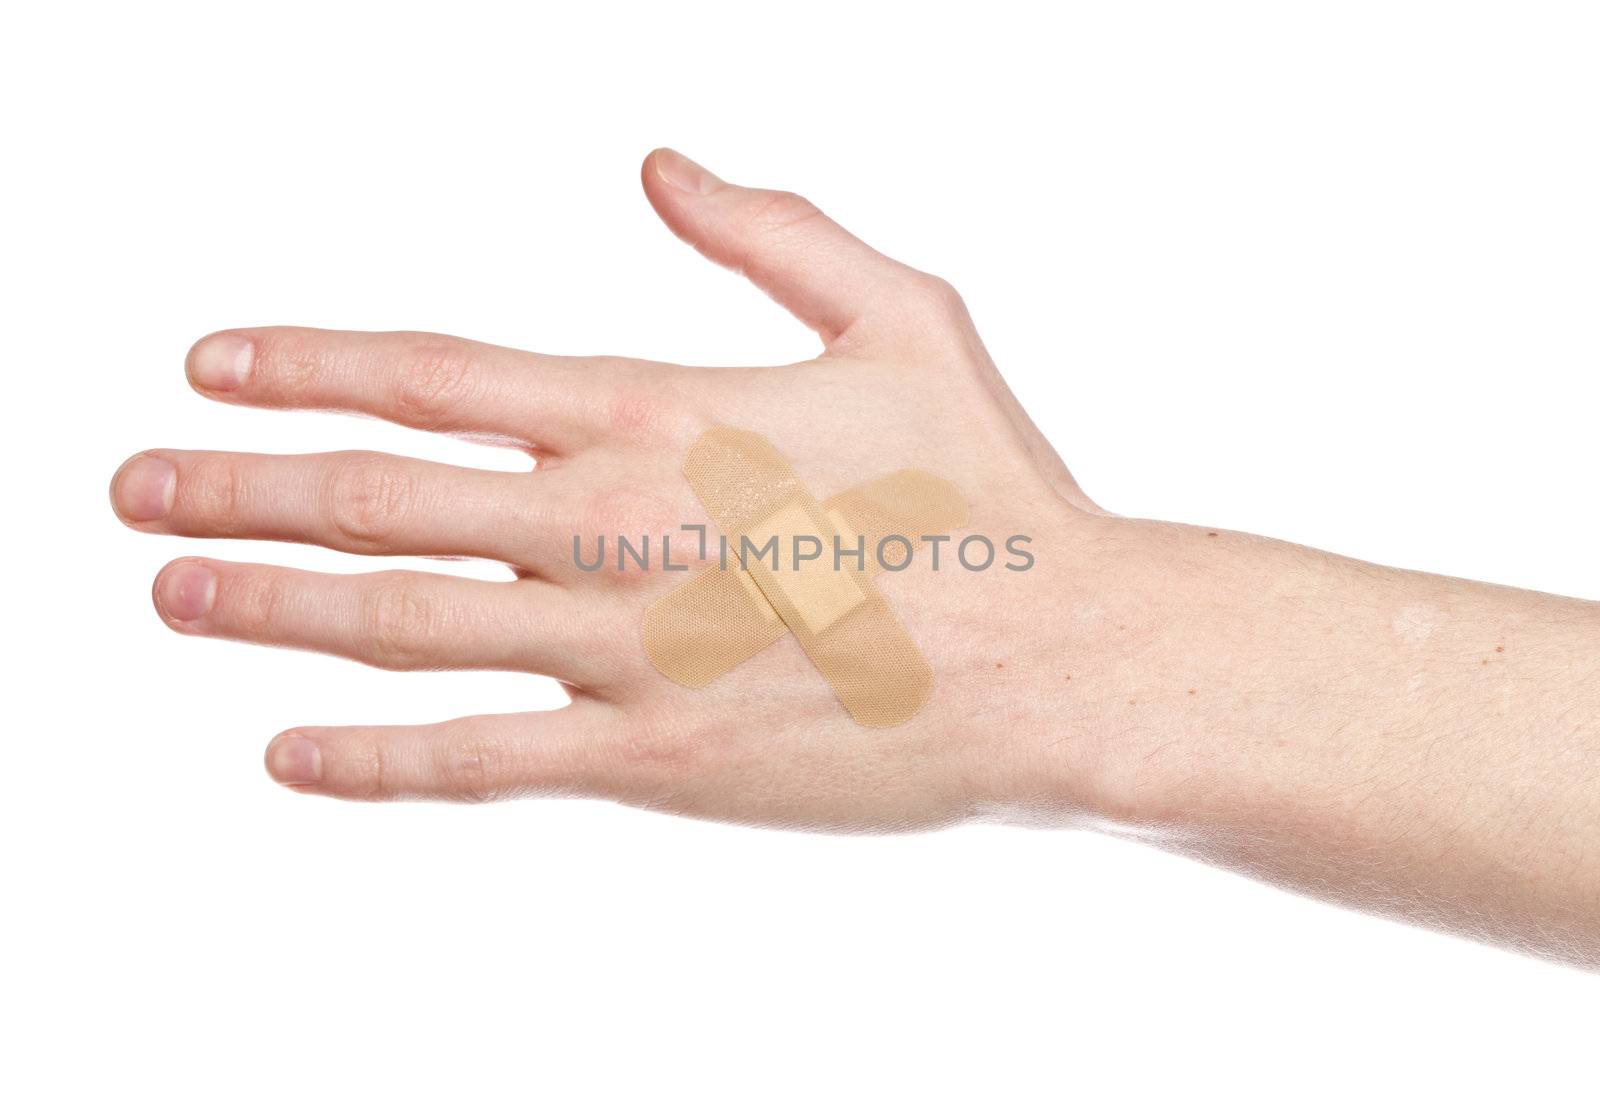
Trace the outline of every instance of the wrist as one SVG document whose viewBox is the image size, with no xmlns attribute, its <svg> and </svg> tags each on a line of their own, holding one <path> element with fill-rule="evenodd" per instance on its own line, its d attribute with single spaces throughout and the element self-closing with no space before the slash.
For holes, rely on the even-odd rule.
<svg viewBox="0 0 1600 1097">
<path fill-rule="evenodd" d="M 1094 516 L 1075 521 L 1070 566 L 1052 578 L 1053 660 L 1041 686 L 1050 696 L 1029 736 L 1026 763 L 1010 797 L 1013 817 L 1027 821 L 1089 824 L 1160 832 L 1181 830 L 1197 819 L 1242 813 L 1279 762 L 1272 745 L 1288 726 L 1304 727 L 1340 718 L 1317 670 L 1330 657 L 1330 637 L 1350 610 L 1353 561 L 1246 534 L 1161 522 Z"/>
</svg>

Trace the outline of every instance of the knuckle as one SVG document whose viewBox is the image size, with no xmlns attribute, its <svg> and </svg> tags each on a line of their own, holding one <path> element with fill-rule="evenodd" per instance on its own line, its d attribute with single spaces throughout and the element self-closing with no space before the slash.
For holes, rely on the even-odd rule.
<svg viewBox="0 0 1600 1097">
<path fill-rule="evenodd" d="M 709 422 L 702 423 L 703 416 L 695 411 L 698 396 L 704 395 L 703 372 L 690 368 L 652 364 L 645 369 L 633 364 L 613 370 L 604 399 L 605 420 L 611 435 L 622 440 L 655 446 L 665 439 L 674 439 L 698 434 Z"/>
<path fill-rule="evenodd" d="M 822 213 L 811 201 L 795 193 L 783 191 L 772 191 L 764 193 L 750 205 L 745 227 L 748 231 L 756 235 L 784 234 L 799 226 L 822 217 Z"/>
<path fill-rule="evenodd" d="M 433 601 L 420 593 L 412 582 L 403 577 L 384 577 L 375 582 L 364 598 L 362 611 L 367 660 L 380 667 L 399 670 L 423 669 L 430 665 L 441 624 L 439 608 Z"/>
<path fill-rule="evenodd" d="M 954 286 L 946 280 L 937 276 L 917 271 L 912 277 L 911 283 L 913 295 L 931 309 L 944 315 L 964 315 L 965 305 L 961 296 Z"/>
<path fill-rule="evenodd" d="M 662 713 L 656 715 L 644 714 L 636 721 L 630 734 L 622 738 L 617 746 L 619 766 L 623 773 L 630 775 L 636 784 L 653 789 L 661 796 L 681 790 L 702 774 L 706 767 L 706 745 L 699 735 L 681 722 Z"/>
<path fill-rule="evenodd" d="M 471 357 L 460 343 L 443 338 L 418 336 L 406 355 L 406 360 L 398 377 L 394 398 L 397 410 L 405 421 L 427 428 L 450 426 L 457 418 L 457 409 L 471 394 L 476 377 Z"/>
<path fill-rule="evenodd" d="M 179 477 L 181 497 L 192 520 L 201 523 L 208 532 L 224 535 L 245 530 L 249 508 L 249 485 L 237 462 L 223 456 L 198 458 Z"/>
<path fill-rule="evenodd" d="M 675 528 L 666 503 L 655 495 L 626 486 L 597 489 L 586 500 L 579 528 L 585 531 L 581 538 L 586 560 L 592 559 L 598 545 L 603 545 L 603 566 L 597 570 L 616 578 L 633 578 L 659 568 L 662 534 Z"/>
<path fill-rule="evenodd" d="M 226 584 L 225 596 L 233 631 L 244 636 L 271 638 L 281 633 L 284 609 L 289 593 L 284 580 L 271 572 L 260 572 L 246 576 L 237 576 Z"/>
<path fill-rule="evenodd" d="M 644 533 L 647 527 L 655 522 L 660 508 L 658 503 L 652 496 L 631 487 L 620 486 L 596 489 L 587 501 L 584 525 L 592 535 L 608 534 L 614 536 L 619 534 L 635 537 Z"/>
<path fill-rule="evenodd" d="M 472 803 L 488 803 L 513 795 L 517 790 L 514 751 L 504 742 L 477 734 L 468 734 L 443 740 L 436 749 L 435 768 L 444 794 L 452 799 Z"/>
<path fill-rule="evenodd" d="M 618 437 L 633 440 L 654 438 L 661 433 L 667 409 L 663 400 L 647 391 L 630 385 L 621 387 L 610 396 L 607 409 L 607 420 L 612 432 Z"/>
<path fill-rule="evenodd" d="M 339 744 L 337 773 L 343 794 L 357 799 L 382 800 L 393 798 L 397 793 L 393 780 L 396 766 L 391 754 L 393 748 L 383 735 L 368 732 L 346 738 Z"/>
<path fill-rule="evenodd" d="M 382 544 L 392 536 L 408 515 L 415 495 L 415 484 L 412 477 L 398 467 L 393 461 L 378 454 L 356 453 L 338 457 L 329 478 L 328 510 L 332 523 L 343 538 L 354 546 L 371 548 Z"/>
</svg>

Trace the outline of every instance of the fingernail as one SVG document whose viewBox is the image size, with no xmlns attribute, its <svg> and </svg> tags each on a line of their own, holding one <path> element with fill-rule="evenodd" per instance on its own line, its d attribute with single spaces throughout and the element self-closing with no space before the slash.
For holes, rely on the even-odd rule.
<svg viewBox="0 0 1600 1097">
<path fill-rule="evenodd" d="M 705 195 L 724 185 L 722 180 L 693 161 L 669 148 L 658 149 L 655 155 L 655 164 L 658 175 L 673 187 L 692 194 Z"/>
<path fill-rule="evenodd" d="M 176 487 L 176 468 L 170 461 L 153 455 L 146 454 L 135 457 L 124 466 L 115 477 L 112 490 L 113 506 L 120 515 L 131 521 L 149 521 L 164 517 L 170 510 L 174 500 Z"/>
<path fill-rule="evenodd" d="M 159 578 L 156 597 L 159 607 L 174 621 L 185 622 L 197 620 L 211 610 L 215 598 L 217 582 L 215 573 L 204 564 L 194 561 L 182 561 L 170 566 Z"/>
<path fill-rule="evenodd" d="M 276 737 L 269 746 L 266 757 L 266 766 L 273 779 L 281 784 L 292 786 L 316 784 L 320 779 L 322 771 L 320 750 L 313 741 L 294 733 L 283 733 Z"/>
<path fill-rule="evenodd" d="M 191 352 L 189 363 L 189 375 L 197 387 L 220 392 L 231 392 L 241 387 L 247 379 L 252 363 L 254 345 L 245 337 L 230 333 L 223 333 L 203 339 Z"/>
</svg>

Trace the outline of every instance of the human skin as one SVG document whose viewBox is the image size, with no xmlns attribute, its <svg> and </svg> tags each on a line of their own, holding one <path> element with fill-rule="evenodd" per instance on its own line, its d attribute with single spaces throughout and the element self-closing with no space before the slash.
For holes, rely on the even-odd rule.
<svg viewBox="0 0 1600 1097">
<path fill-rule="evenodd" d="M 822 337 L 818 359 L 780 367 L 705 369 L 616 358 L 559 358 L 425 334 L 241 328 L 204 337 L 188 355 L 188 378 L 201 395 L 242 406 L 349 411 L 522 448 L 538 459 L 528 473 L 471 470 L 375 453 L 276 456 L 155 449 L 129 459 L 111 483 L 117 515 L 140 532 L 303 542 L 369 555 L 481 557 L 510 564 L 514 580 L 493 582 L 407 571 L 338 576 L 186 556 L 167 565 L 153 584 L 157 612 L 177 632 L 326 651 L 392 669 L 498 668 L 552 676 L 566 684 L 572 703 L 558 711 L 476 716 L 425 726 L 297 727 L 272 739 L 265 758 L 272 777 L 298 791 L 365 800 L 584 796 L 740 823 L 839 831 L 899 831 L 982 821 L 1102 827 L 1337 901 L 1589 966 L 1600 966 L 1600 605 L 1382 567 L 1247 534 L 1115 517 L 1090 502 L 1007 388 L 948 284 L 879 255 L 795 195 L 728 185 L 672 151 L 656 150 L 642 168 L 646 194 L 669 228 L 713 260 L 741 271 Z M 681 469 L 689 444 L 717 422 L 766 435 L 819 499 L 898 468 L 926 468 L 953 482 L 972 506 L 970 534 L 1031 536 L 1032 570 L 931 568 L 925 559 L 874 580 L 933 667 L 933 696 L 910 722 L 885 730 L 854 725 L 796 643 L 786 638 L 702 690 L 681 688 L 652 669 L 638 639 L 644 608 L 685 578 L 653 568 L 586 572 L 573 565 L 572 537 L 661 535 L 706 518 Z"/>
</svg>

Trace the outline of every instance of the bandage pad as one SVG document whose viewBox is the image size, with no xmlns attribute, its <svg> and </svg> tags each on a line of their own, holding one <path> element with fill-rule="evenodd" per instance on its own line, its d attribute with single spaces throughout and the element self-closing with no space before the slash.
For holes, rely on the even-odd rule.
<svg viewBox="0 0 1600 1097">
<path fill-rule="evenodd" d="M 642 639 L 653 664 L 666 676 L 687 685 L 705 685 L 791 630 L 854 720 L 869 727 L 892 727 L 914 716 L 932 690 L 931 670 L 870 578 L 879 569 L 876 548 L 882 538 L 897 534 L 910 540 L 965 524 L 967 507 L 951 484 L 912 469 L 896 473 L 819 504 L 776 450 L 760 435 L 718 426 L 700 436 L 685 459 L 685 476 L 729 544 L 730 565 L 735 567 L 743 549 L 744 570 L 709 570 L 648 609 Z M 842 569 L 834 569 L 834 536 L 846 548 L 865 547 L 858 571 L 853 556 L 841 557 Z M 811 550 L 820 542 L 821 552 L 814 558 L 799 557 L 797 539 Z"/>
</svg>

